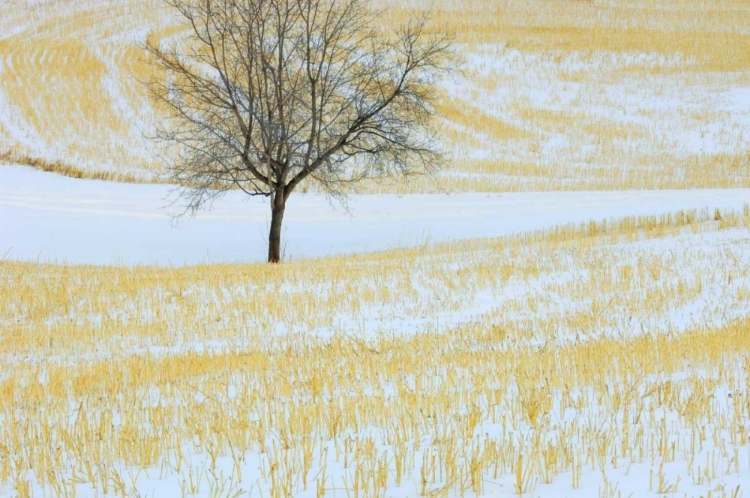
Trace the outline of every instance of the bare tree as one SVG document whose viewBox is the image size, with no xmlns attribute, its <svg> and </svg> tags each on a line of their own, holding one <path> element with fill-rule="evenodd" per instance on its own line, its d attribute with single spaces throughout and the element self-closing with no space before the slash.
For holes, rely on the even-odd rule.
<svg viewBox="0 0 750 498">
<path fill-rule="evenodd" d="M 287 198 L 303 181 L 313 180 L 331 195 L 345 195 L 346 184 L 368 178 L 433 171 L 443 159 L 437 147 L 434 127 L 431 123 L 436 80 L 452 66 L 451 36 L 429 29 L 428 16 L 415 17 L 393 31 L 382 27 L 378 12 L 369 7 L 366 0 L 166 0 L 188 24 L 187 35 L 169 46 L 147 43 L 146 47 L 161 77 L 149 82 L 150 93 L 167 116 L 155 135 L 173 151 L 166 163 L 170 178 L 181 186 L 188 210 L 195 211 L 229 189 L 240 189 L 249 195 L 269 196 L 272 211 L 268 250 L 268 262 L 280 261 L 281 229 Z"/>
</svg>

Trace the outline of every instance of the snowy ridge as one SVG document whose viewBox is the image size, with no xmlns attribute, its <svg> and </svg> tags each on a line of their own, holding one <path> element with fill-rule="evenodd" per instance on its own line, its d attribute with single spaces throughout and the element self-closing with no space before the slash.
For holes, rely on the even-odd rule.
<svg viewBox="0 0 750 498">
<path fill-rule="evenodd" d="M 179 205 L 170 205 L 174 199 L 173 187 L 165 186 L 118 184 L 66 178 L 21 167 L 2 165 L 0 169 L 0 253 L 11 259 L 66 262 L 77 264 L 143 264 L 176 265 L 215 262 L 261 261 L 264 257 L 269 211 L 266 199 L 249 199 L 243 194 L 230 194 L 215 203 L 213 210 L 176 221 L 170 216 L 181 212 Z M 348 204 L 349 212 L 318 194 L 294 194 L 290 199 L 285 217 L 285 255 L 287 259 L 299 259 L 337 254 L 376 251 L 419 245 L 423 243 L 500 236 L 550 227 L 564 223 L 666 213 L 684 209 L 706 208 L 737 209 L 750 200 L 750 189 L 717 190 L 513 193 L 501 194 L 412 195 L 404 197 L 393 195 L 351 196 Z"/>
</svg>

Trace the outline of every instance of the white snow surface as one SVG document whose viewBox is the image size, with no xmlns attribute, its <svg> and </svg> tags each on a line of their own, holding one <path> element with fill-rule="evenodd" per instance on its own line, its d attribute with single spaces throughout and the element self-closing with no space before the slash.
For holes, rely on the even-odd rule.
<svg viewBox="0 0 750 498">
<path fill-rule="evenodd" d="M 175 265 L 220 262 L 262 261 L 265 257 L 270 211 L 267 199 L 250 197 L 239 192 L 229 193 L 216 202 L 211 210 L 175 220 L 173 216 L 183 210 L 173 202 L 175 188 L 171 186 L 120 184 L 91 180 L 72 179 L 19 166 L 0 165 L 0 256 L 16 260 L 29 260 L 83 264 L 142 264 Z M 555 192 L 491 194 L 397 195 L 355 195 L 348 198 L 348 210 L 321 195 L 294 193 L 288 201 L 282 241 L 285 259 L 301 259 L 335 254 L 374 251 L 468 238 L 492 237 L 545 228 L 564 223 L 673 212 L 682 209 L 705 208 L 735 209 L 750 201 L 750 189 L 707 189 L 676 191 Z"/>
</svg>

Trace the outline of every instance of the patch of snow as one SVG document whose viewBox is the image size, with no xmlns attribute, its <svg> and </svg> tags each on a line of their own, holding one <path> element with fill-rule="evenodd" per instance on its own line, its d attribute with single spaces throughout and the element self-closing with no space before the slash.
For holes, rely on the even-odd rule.
<svg viewBox="0 0 750 498">
<path fill-rule="evenodd" d="M 170 215 L 181 212 L 177 206 L 169 206 L 171 186 L 120 184 L 67 178 L 22 167 L 2 165 L 0 169 L 0 254 L 12 259 L 50 261 L 86 264 L 143 264 L 176 265 L 215 262 L 262 261 L 265 256 L 270 215 L 267 200 L 231 192 L 215 203 L 212 210 L 175 222 Z M 514 193 L 500 194 L 410 195 L 359 195 L 349 197 L 349 212 L 332 204 L 325 196 L 316 194 L 295 194 L 289 199 L 282 242 L 286 259 L 298 259 L 417 246 L 425 241 L 438 242 L 484 237 L 495 237 L 550 227 L 560 224 L 618 217 L 660 214 L 683 209 L 704 208 L 737 209 L 750 200 L 750 189 L 721 190 Z"/>
</svg>

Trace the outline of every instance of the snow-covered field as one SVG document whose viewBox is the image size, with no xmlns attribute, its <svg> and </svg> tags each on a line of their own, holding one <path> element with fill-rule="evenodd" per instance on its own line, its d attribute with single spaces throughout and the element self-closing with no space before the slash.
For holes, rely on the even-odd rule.
<svg viewBox="0 0 750 498">
<path fill-rule="evenodd" d="M 478 239 L 389 251 L 269 265 L 209 265 L 193 267 L 84 267 L 0 261 L 0 327 L 0 362 L 7 367 L 0 378 L 1 495 L 250 496 L 708 496 L 740 496 L 750 481 L 750 395 L 747 355 L 750 346 L 750 205 L 740 209 L 704 210 L 556 228 L 497 239 Z"/>
<path fill-rule="evenodd" d="M 169 186 L 121 184 L 67 178 L 22 167 L 0 165 L 0 253 L 14 259 L 68 263 L 177 265 L 216 262 L 260 261 L 264 260 L 270 209 L 265 199 L 251 199 L 239 192 L 217 201 L 212 211 L 176 221 L 169 214 L 182 213 Z M 320 195 L 295 194 L 290 199 L 285 218 L 285 256 L 292 260 L 338 254 L 367 252 L 432 243 L 481 237 L 494 237 L 555 226 L 559 224 L 620 217 L 670 213 L 679 209 L 738 208 L 750 199 L 750 189 L 719 190 L 507 193 L 502 194 L 406 195 L 376 195 L 352 196 L 347 204 L 348 210 Z"/>
<path fill-rule="evenodd" d="M 744 0 L 543 1 L 513 0 L 381 0 L 384 24 L 401 22 L 412 8 L 433 6 L 436 22 L 455 30 L 463 71 L 442 82 L 437 110 L 450 163 L 437 177 L 387 184 L 367 183 L 342 206 L 306 186 L 290 198 L 285 216 L 282 265 L 265 265 L 268 201 L 229 192 L 206 212 L 174 219 L 182 211 L 171 186 L 158 183 L 153 143 L 144 140 L 155 112 L 140 82 L 152 76 L 137 42 L 175 40 L 180 33 L 162 0 L 5 0 L 0 3 L 0 498 L 61 496 L 334 497 L 491 496 L 560 497 L 738 497 L 750 494 L 750 5 Z M 67 177 L 28 168 L 28 164 L 72 176 L 119 179 L 122 183 Z"/>
<path fill-rule="evenodd" d="M 172 224 L 168 186 L 119 184 L 66 178 L 20 166 L 1 165 L 0 174 L 0 364 L 0 496 L 582 496 L 742 496 L 750 482 L 750 210 L 748 189 L 716 190 L 353 196 L 346 211 L 313 194 L 298 194 L 290 200 L 286 233 L 288 262 L 280 266 L 237 263 L 262 259 L 269 207 L 265 202 L 228 194 L 210 212 Z"/>
<path fill-rule="evenodd" d="M 464 58 L 460 73 L 442 83 L 439 109 L 445 145 L 454 157 L 439 177 L 442 187 L 453 192 L 548 190 L 605 190 L 654 188 L 749 187 L 746 151 L 750 146 L 750 64 L 748 47 L 750 7 L 742 0 L 709 3 L 701 0 L 684 0 L 677 9 L 669 0 L 649 0 L 629 4 L 608 0 L 594 2 L 502 0 L 498 1 L 414 0 L 410 2 L 376 0 L 387 8 L 386 23 L 401 23 L 411 6 L 435 8 L 436 22 L 456 31 L 458 48 Z M 177 38 L 176 18 L 162 0 L 6 0 L 0 3 L 0 158 L 4 155 L 72 174 L 109 175 L 130 181 L 150 181 L 159 165 L 151 153 L 159 148 L 143 138 L 157 118 L 141 82 L 153 76 L 136 44 L 148 39 L 165 41 Z M 362 186 L 368 193 L 434 193 L 440 190 L 433 181 L 415 181 L 396 187 L 373 184 Z"/>
</svg>

